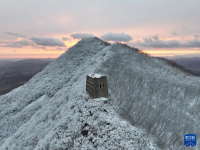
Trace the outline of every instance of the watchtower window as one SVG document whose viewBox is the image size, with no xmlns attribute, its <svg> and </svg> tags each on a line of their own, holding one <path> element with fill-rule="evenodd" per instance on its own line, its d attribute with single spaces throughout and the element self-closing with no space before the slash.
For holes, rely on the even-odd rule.
<svg viewBox="0 0 200 150">
<path fill-rule="evenodd" d="M 104 87 L 104 84 L 103 85 Z"/>
<path fill-rule="evenodd" d="M 101 85 L 100 83 L 100 87 L 101 89 Z"/>
</svg>

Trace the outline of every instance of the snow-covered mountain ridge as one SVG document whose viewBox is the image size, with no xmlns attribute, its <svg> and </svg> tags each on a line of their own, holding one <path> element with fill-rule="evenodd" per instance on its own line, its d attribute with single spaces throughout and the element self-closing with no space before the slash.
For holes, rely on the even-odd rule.
<svg viewBox="0 0 200 150">
<path fill-rule="evenodd" d="M 109 103 L 105 104 L 100 100 L 92 100 L 85 91 L 86 74 L 93 73 L 98 66 L 113 55 L 109 49 L 110 45 L 96 38 L 89 38 L 81 41 L 49 65 L 41 72 L 35 76 L 26 84 L 14 90 L 6 95 L 0 96 L 0 149 L 16 150 L 29 149 L 41 150 L 50 149 L 119 149 L 156 149 L 155 141 L 147 136 L 144 131 L 133 126 L 125 120 L 121 119 Z"/>
<path fill-rule="evenodd" d="M 195 134 L 199 137 L 200 133 L 199 119 L 200 117 L 199 78 L 182 71 L 178 68 L 169 65 L 167 61 L 161 59 L 149 57 L 147 55 L 139 53 L 137 49 L 131 48 L 125 45 L 117 43 L 111 45 L 96 38 L 88 38 L 82 40 L 57 59 L 50 64 L 41 72 L 36 75 L 25 85 L 18 88 L 7 94 L 0 97 L 0 149 L 65 149 L 177 149 L 186 149 L 183 144 L 183 136 L 188 133 Z M 85 91 L 86 75 L 91 73 L 102 73 L 107 75 L 109 91 L 109 103 L 104 104 L 101 100 L 92 100 Z M 199 143 L 197 140 L 197 146 L 192 149 L 199 149 Z M 136 125 L 144 129 L 144 130 L 137 128 Z M 155 138 L 151 138 L 152 134 Z"/>
</svg>

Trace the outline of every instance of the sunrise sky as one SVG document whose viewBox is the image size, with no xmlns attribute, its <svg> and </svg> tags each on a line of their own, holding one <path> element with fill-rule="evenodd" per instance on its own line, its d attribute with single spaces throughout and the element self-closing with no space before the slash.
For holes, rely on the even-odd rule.
<svg viewBox="0 0 200 150">
<path fill-rule="evenodd" d="M 200 16 L 199 18 L 200 10 L 200 0 L 128 0 L 124 1 L 120 0 L 103 0 L 99 1 L 89 0 L 75 0 L 71 1 L 67 0 L 1 0 L 0 5 L 0 59 L 11 58 L 56 58 L 83 38 L 96 36 L 103 40 L 113 43 L 114 42 L 122 42 L 134 47 L 138 48 L 154 56 L 169 57 L 200 57 Z"/>
</svg>

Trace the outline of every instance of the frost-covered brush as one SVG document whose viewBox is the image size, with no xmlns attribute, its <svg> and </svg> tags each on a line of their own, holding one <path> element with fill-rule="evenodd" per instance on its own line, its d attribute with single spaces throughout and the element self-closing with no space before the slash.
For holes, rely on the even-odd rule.
<svg viewBox="0 0 200 150">
<path fill-rule="evenodd" d="M 50 64 L 43 70 L 32 78 L 29 82 L 5 95 L 0 96 L 0 149 L 55 149 L 159 149 L 172 149 L 181 150 L 185 149 L 183 142 L 184 135 L 188 133 L 195 134 L 198 138 L 200 135 L 200 129 L 199 122 L 200 114 L 199 110 L 200 106 L 200 83 L 199 78 L 188 74 L 175 67 L 166 63 L 162 60 L 139 53 L 132 48 L 118 43 L 110 44 L 96 38 L 88 38 L 80 41 L 57 59 Z M 105 104 L 102 100 L 97 101 L 90 98 L 85 89 L 86 81 L 86 75 L 92 73 L 102 73 L 107 75 L 109 88 L 108 93 L 109 102 Z M 200 149 L 199 138 L 194 149 Z"/>
</svg>

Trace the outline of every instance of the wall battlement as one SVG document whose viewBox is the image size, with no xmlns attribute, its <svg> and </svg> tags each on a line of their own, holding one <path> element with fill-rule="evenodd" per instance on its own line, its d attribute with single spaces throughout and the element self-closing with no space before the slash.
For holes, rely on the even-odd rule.
<svg viewBox="0 0 200 150">
<path fill-rule="evenodd" d="M 86 77 L 86 90 L 91 97 L 93 98 L 108 97 L 108 90 L 107 77 L 105 75 L 99 74 L 88 74 Z"/>
</svg>

